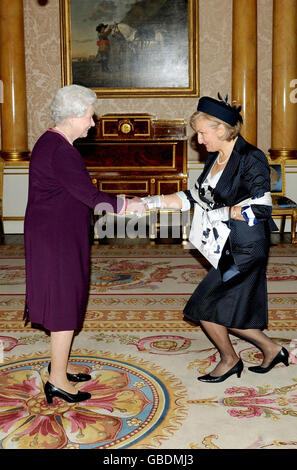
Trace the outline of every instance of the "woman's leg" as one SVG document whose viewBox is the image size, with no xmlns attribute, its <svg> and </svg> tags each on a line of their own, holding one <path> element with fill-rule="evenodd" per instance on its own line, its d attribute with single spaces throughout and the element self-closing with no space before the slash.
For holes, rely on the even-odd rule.
<svg viewBox="0 0 297 470">
<path fill-rule="evenodd" d="M 229 370 L 237 363 L 239 359 L 233 347 L 229 337 L 228 330 L 225 326 L 210 322 L 204 321 L 200 321 L 201 325 L 207 334 L 207 335 L 217 348 L 220 354 L 221 360 L 215 368 L 211 373 L 212 376 L 220 376 L 224 374 Z"/>
<path fill-rule="evenodd" d="M 276 343 L 267 336 L 259 329 L 245 329 L 229 328 L 229 330 L 237 336 L 239 336 L 247 340 L 252 343 L 261 350 L 264 356 L 263 362 L 262 362 L 261 366 L 266 367 L 268 366 L 281 349 L 281 346 Z"/>
<path fill-rule="evenodd" d="M 49 380 L 51 384 L 69 393 L 75 394 L 78 392 L 74 387 L 68 380 L 66 375 L 69 356 L 71 346 L 73 337 L 74 331 L 58 331 L 56 332 L 51 332 L 51 370 Z"/>
</svg>

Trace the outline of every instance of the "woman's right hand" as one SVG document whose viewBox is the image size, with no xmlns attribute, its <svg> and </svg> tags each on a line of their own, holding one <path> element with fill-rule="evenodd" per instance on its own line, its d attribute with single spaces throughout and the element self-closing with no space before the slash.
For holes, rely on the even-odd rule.
<svg viewBox="0 0 297 470">
<path fill-rule="evenodd" d="M 147 209 L 141 198 L 135 197 L 131 199 L 128 199 L 127 197 L 127 204 L 126 211 L 132 212 L 138 215 L 139 216 L 143 215 L 146 211 Z"/>
</svg>

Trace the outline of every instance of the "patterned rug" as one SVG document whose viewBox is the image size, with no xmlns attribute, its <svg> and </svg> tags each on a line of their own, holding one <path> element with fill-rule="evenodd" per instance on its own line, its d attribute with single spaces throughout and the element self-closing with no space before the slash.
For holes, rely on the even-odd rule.
<svg viewBox="0 0 297 470">
<path fill-rule="evenodd" d="M 207 263 L 186 245 L 135 245 L 126 246 L 112 245 L 94 245 L 91 251 L 92 269 L 89 301 L 83 330 L 75 337 L 71 357 L 78 370 L 91 373 L 92 380 L 75 386 L 92 394 L 91 400 L 77 404 L 70 404 L 56 398 L 51 406 L 47 405 L 43 392 L 43 384 L 46 380 L 50 346 L 49 335 L 22 322 L 25 284 L 24 253 L 23 246 L 0 246 L 0 447 L 4 449 L 238 449 L 296 449 L 297 387 L 297 283 L 297 245 L 273 245 L 267 271 L 269 299 L 269 323 L 268 334 L 290 351 L 290 367 L 279 365 L 263 376 L 248 371 L 247 366 L 261 362 L 261 353 L 249 343 L 232 337 L 233 345 L 246 366 L 240 380 L 233 376 L 223 383 L 209 384 L 197 382 L 197 376 L 211 371 L 219 359 L 217 351 L 199 328 L 183 320 L 182 315 L 183 306 L 208 269 Z"/>
</svg>

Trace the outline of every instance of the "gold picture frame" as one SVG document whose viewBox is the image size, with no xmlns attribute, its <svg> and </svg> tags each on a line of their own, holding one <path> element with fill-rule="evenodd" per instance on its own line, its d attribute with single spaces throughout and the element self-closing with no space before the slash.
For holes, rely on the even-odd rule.
<svg viewBox="0 0 297 470">
<path fill-rule="evenodd" d="M 96 0 L 60 0 L 61 57 L 62 61 L 62 86 L 74 83 L 91 88 L 102 98 L 183 97 L 197 97 L 199 93 L 198 20 L 198 0 L 146 0 L 142 2 L 127 0 L 116 1 Z"/>
<path fill-rule="evenodd" d="M 272 160 L 268 159 L 268 160 L 270 167 L 271 189 L 271 194 L 274 196 L 285 196 L 286 194 L 285 181 L 285 165 L 284 160 L 280 159 Z"/>
</svg>

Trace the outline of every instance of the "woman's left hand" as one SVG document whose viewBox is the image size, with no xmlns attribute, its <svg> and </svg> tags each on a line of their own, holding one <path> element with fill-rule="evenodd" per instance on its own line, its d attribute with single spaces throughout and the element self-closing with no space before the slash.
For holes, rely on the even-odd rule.
<svg viewBox="0 0 297 470">
<path fill-rule="evenodd" d="M 231 209 L 231 218 L 235 220 L 245 221 L 241 213 L 241 206 L 232 206 Z"/>
</svg>

